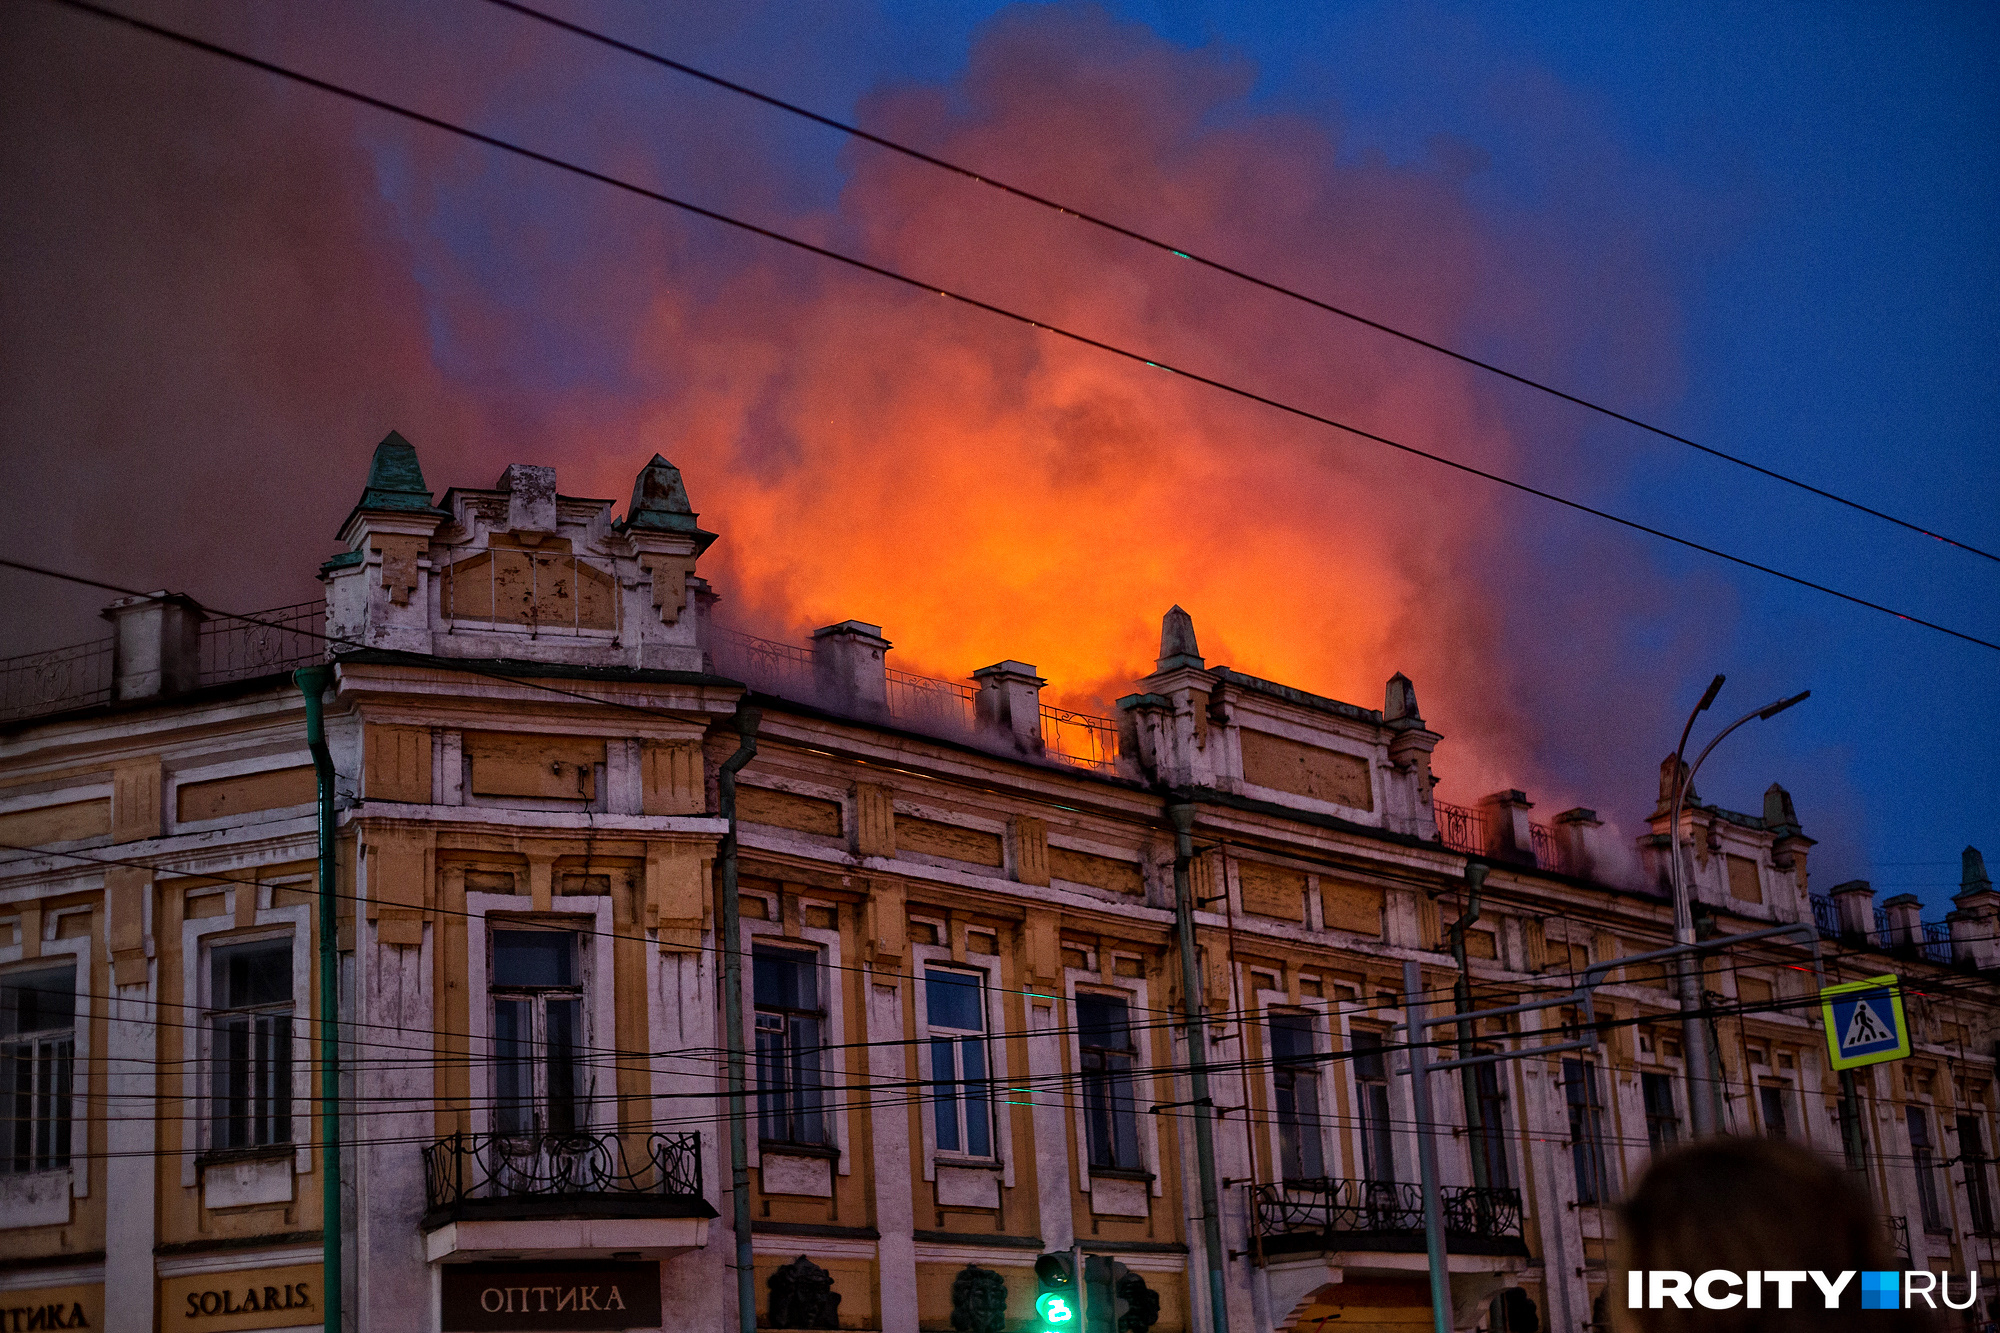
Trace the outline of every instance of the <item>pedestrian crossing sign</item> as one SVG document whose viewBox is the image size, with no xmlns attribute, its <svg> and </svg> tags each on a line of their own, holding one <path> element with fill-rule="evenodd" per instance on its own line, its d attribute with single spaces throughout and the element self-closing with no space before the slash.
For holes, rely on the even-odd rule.
<svg viewBox="0 0 2000 1333">
<path fill-rule="evenodd" d="M 1832 1068 L 1839 1070 L 1904 1058 L 1910 1055 L 1910 1038 L 1896 974 L 1888 974 L 1824 988 L 1821 992 L 1821 1006 Z"/>
</svg>

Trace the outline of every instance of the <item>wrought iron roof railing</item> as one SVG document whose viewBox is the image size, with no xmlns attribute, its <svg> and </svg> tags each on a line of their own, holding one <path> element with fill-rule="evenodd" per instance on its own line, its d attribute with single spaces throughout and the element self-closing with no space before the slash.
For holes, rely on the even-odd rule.
<svg viewBox="0 0 2000 1333">
<path fill-rule="evenodd" d="M 1303 1244 L 1329 1249 L 1406 1248 L 1412 1239 L 1420 1245 L 1424 1227 L 1421 1191 L 1416 1184 L 1327 1178 L 1258 1185 L 1253 1190 L 1254 1221 L 1267 1247 L 1297 1248 Z M 1523 1245 L 1522 1198 L 1517 1189 L 1490 1187 L 1446 1187 L 1439 1190 L 1445 1229 L 1452 1244 L 1463 1252 L 1481 1245 L 1509 1247 Z"/>
<path fill-rule="evenodd" d="M 804 646 L 757 637 L 713 626 L 708 632 L 710 669 L 750 685 L 755 690 L 803 703 L 838 706 L 823 697 L 812 651 Z M 885 669 L 887 713 L 899 725 L 924 733 L 952 737 L 967 737 L 977 729 L 977 689 L 968 683 L 891 668 Z M 1114 766 L 1119 752 L 1116 720 L 1046 705 L 1041 708 L 1040 727 L 1045 754 L 1051 759 L 1081 768 L 1104 769 Z"/>
<path fill-rule="evenodd" d="M 1115 763 L 1119 750 L 1117 726 L 1111 719 L 1044 705 L 1041 709 L 1041 731 L 1045 754 L 1062 762 L 1085 768 L 1109 768 Z"/>
<path fill-rule="evenodd" d="M 1486 850 L 1485 819 L 1477 809 L 1449 804 L 1442 801 L 1434 801 L 1433 805 L 1438 833 L 1438 840 L 1451 849 L 1473 855 L 1483 854 Z"/>
<path fill-rule="evenodd" d="M 474 1212 L 519 1211 L 521 1205 L 574 1209 L 595 1207 L 608 1212 L 660 1215 L 710 1215 L 704 1202 L 699 1134 L 622 1133 L 610 1132 L 518 1136 L 458 1133 L 423 1147 L 427 1207 L 433 1220 Z"/>
<path fill-rule="evenodd" d="M 886 671 L 888 705 L 891 716 L 912 729 L 958 731 L 970 730 L 976 722 L 975 690 L 965 683 L 932 677 L 889 667 Z"/>
<path fill-rule="evenodd" d="M 9 721 L 108 702 L 112 692 L 112 640 L 108 638 L 0 660 L 0 721 Z"/>
<path fill-rule="evenodd" d="M 1487 819 L 1481 810 L 1433 800 L 1438 842 L 1463 854 L 1478 856 L 1488 853 Z M 1544 871 L 1567 874 L 1576 873 L 1560 840 L 1551 825 L 1531 823 L 1529 827 L 1532 850 L 1536 866 Z"/>
<path fill-rule="evenodd" d="M 326 649 L 324 599 L 251 613 L 241 618 L 214 617 L 203 622 L 200 629 L 200 684 L 209 685 L 271 674 L 325 659 Z"/>
</svg>

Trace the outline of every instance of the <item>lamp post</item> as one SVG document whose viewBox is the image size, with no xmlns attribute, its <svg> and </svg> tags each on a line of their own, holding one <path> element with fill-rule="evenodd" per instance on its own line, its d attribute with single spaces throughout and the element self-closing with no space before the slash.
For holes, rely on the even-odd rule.
<svg viewBox="0 0 2000 1333">
<path fill-rule="evenodd" d="M 1809 690 L 1745 714 L 1718 733 L 1683 772 L 1685 747 L 1696 718 L 1712 705 L 1726 678 L 1717 674 L 1690 715 L 1674 755 L 1674 777 L 1670 830 L 1670 871 L 1673 899 L 1675 942 L 1680 945 L 1694 944 L 1694 927 L 1689 888 L 1684 879 L 1681 855 L 1681 813 L 1685 798 L 1702 763 L 1725 737 L 1751 720 L 1766 720 L 1809 697 Z M 1717 1092 L 1712 1075 L 1713 1060 L 1701 1011 L 1699 963 L 1684 955 L 1679 968 L 1679 998 L 1682 1015 L 1683 1051 L 1689 1078 L 1691 1118 L 1694 1138 L 1713 1136 L 1717 1129 Z"/>
</svg>

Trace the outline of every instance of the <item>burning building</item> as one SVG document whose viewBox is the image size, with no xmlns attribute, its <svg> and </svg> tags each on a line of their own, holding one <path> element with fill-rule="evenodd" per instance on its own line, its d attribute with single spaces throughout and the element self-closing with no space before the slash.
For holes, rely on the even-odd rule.
<svg viewBox="0 0 2000 1333">
<path fill-rule="evenodd" d="M 1462 809 L 1435 800 L 1432 756 L 1445 739 L 1399 674 L 1378 707 L 1339 702 L 1207 661 L 1186 613 L 1166 613 L 1157 664 L 1106 717 L 1051 707 L 1034 665 L 1003 658 L 952 681 L 896 669 L 885 627 L 848 619 L 786 644 L 725 629 L 699 565 L 710 544 L 676 468 L 654 457 L 626 506 L 560 495 L 551 468 L 511 465 L 492 488 L 431 493 L 410 444 L 388 438 L 322 572 L 325 602 L 233 619 L 168 593 L 113 603 L 109 641 L 0 664 L 0 1098 L 0 1309 L 54 1328 L 318 1328 L 337 1297 L 349 1328 L 738 1328 L 746 1288 L 760 1328 L 1032 1328 L 1038 1254 L 1090 1256 L 1092 1327 L 1115 1307 L 1124 1330 L 1273 1329 L 1431 1321 L 1407 1025 L 1453 1011 L 1517 1010 L 1429 1031 L 1465 1054 L 1561 1046 L 1431 1082 L 1451 1325 L 1521 1331 L 1603 1326 L 1615 1200 L 1652 1154 L 1688 1136 L 1691 1094 L 1713 1097 L 1723 1129 L 1803 1140 L 1864 1177 L 1911 1267 L 1996 1270 L 1992 1166 L 2000 901 L 1973 851 L 1948 925 L 1924 925 L 1914 898 L 1874 906 L 1866 883 L 1809 892 L 1809 839 L 1781 786 L 1755 815 L 1663 796 L 1636 847 L 1616 846 L 1588 808 L 1541 821 L 1517 789 Z M 1901 972 L 1913 1054 L 1844 1079 L 1831 1070 L 1816 985 Z M 1688 1068 L 1670 964 L 1621 962 L 1672 944 L 1666 870 L 1677 846 L 1696 910 L 1709 1070 Z M 321 1098 L 337 1065 L 340 1182 L 331 1210 Z M 326 1218 L 338 1225 L 339 1285 L 328 1290 Z M 318 1018 L 325 985 L 335 985 L 337 1041 Z M 325 787 L 307 733 L 324 734 Z"/>
</svg>

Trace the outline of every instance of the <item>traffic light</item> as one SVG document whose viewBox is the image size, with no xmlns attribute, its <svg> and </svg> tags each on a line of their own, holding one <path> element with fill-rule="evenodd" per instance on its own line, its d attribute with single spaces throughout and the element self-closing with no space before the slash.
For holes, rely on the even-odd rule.
<svg viewBox="0 0 2000 1333">
<path fill-rule="evenodd" d="M 1035 1333 L 1076 1333 L 1080 1329 L 1076 1277 L 1070 1255 L 1045 1253 L 1037 1259 L 1034 1268 L 1039 1290 L 1034 1307 L 1038 1323 Z"/>
</svg>

